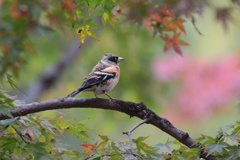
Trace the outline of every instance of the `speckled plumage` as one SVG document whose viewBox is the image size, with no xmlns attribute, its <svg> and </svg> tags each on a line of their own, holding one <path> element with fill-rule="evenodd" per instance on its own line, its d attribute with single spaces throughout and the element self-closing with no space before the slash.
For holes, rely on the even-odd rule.
<svg viewBox="0 0 240 160">
<path fill-rule="evenodd" d="M 112 54 L 107 53 L 109 54 L 105 54 L 95 67 L 92 70 L 89 75 L 85 78 L 83 83 L 82 86 L 67 96 L 68 97 L 73 97 L 79 93 L 82 92 L 89 91 L 94 93 L 96 97 L 100 94 L 106 94 L 110 99 L 114 99 L 112 97 L 107 94 L 107 92 L 108 92 L 114 88 L 117 84 L 120 77 L 120 70 L 119 63 L 125 59 Z"/>
</svg>

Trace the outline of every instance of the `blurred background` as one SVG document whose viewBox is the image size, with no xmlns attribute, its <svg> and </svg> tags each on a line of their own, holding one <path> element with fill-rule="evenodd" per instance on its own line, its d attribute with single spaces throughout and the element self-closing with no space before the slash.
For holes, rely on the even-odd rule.
<svg viewBox="0 0 240 160">
<path fill-rule="evenodd" d="M 103 28 L 97 29 L 97 40 L 89 38 L 83 46 L 79 48 L 79 40 L 74 31 L 69 28 L 65 29 L 64 32 L 56 30 L 37 36 L 32 35 L 30 41 L 36 45 L 34 54 L 25 54 L 27 63 L 21 72 L 19 78 L 19 87 L 21 91 L 13 90 L 12 95 L 17 94 L 23 98 L 26 102 L 30 102 L 29 98 L 38 89 L 33 89 L 38 85 L 35 83 L 47 73 L 55 72 L 51 69 L 64 57 L 68 57 L 66 53 L 73 47 L 76 49 L 77 55 L 68 67 L 64 70 L 62 75 L 58 77 L 54 86 L 43 92 L 37 101 L 42 101 L 55 99 L 66 96 L 71 92 L 81 86 L 84 78 L 88 75 L 92 68 L 101 58 L 106 53 L 112 53 L 127 59 L 120 64 L 121 70 L 121 77 L 118 84 L 109 94 L 117 99 L 135 102 L 143 102 L 148 107 L 160 116 L 169 120 L 177 127 L 188 133 L 195 138 L 199 137 L 201 134 L 212 135 L 216 135 L 216 131 L 222 126 L 234 123 L 240 116 L 239 98 L 240 90 L 240 24 L 236 22 L 229 24 L 227 31 L 224 31 L 222 24 L 215 21 L 213 13 L 209 10 L 205 10 L 202 17 L 196 17 L 196 25 L 202 34 L 200 36 L 189 20 L 184 24 L 187 35 L 182 35 L 182 39 L 190 44 L 190 46 L 182 47 L 183 55 L 176 54 L 173 50 L 167 52 L 163 52 L 163 42 L 158 36 L 154 37 L 150 31 L 144 26 L 139 26 L 127 23 L 119 23 L 115 29 Z M 100 139 L 97 135 L 105 135 L 112 139 L 127 141 L 129 138 L 121 133 L 128 130 L 141 120 L 137 118 L 131 118 L 125 114 L 114 111 L 91 109 L 67 109 L 60 112 L 64 112 L 66 119 L 87 120 L 86 126 L 91 129 L 88 134 L 93 138 L 89 141 L 94 143 Z M 148 124 L 145 124 L 133 132 L 133 139 L 142 136 L 150 136 L 146 141 L 149 145 L 163 143 L 172 138 L 160 130 Z M 67 134 L 62 138 L 74 147 L 81 149 L 79 141 Z M 94 93 L 81 93 L 76 97 L 94 97 Z M 49 116 L 56 114 L 52 110 L 43 113 Z M 100 98 L 108 98 L 104 94 Z M 31 91 L 25 89 L 30 87 Z"/>
</svg>

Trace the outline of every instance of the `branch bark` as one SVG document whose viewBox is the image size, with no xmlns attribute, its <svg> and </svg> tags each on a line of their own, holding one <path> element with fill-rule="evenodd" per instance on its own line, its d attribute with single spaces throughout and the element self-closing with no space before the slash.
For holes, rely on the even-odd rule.
<svg viewBox="0 0 240 160">
<path fill-rule="evenodd" d="M 37 102 L 22 105 L 15 108 L 9 111 L 13 117 L 22 116 L 32 113 L 48 110 L 58 109 L 77 108 L 93 108 L 113 110 L 125 113 L 131 117 L 135 116 L 143 120 L 148 119 L 147 123 L 155 126 L 173 137 L 182 143 L 190 148 L 201 148 L 201 158 L 208 160 L 216 160 L 217 158 L 212 155 L 208 155 L 207 151 L 205 150 L 205 146 L 198 142 L 194 139 L 187 133 L 177 128 L 171 123 L 166 119 L 159 116 L 151 110 L 146 107 L 144 103 L 135 103 L 127 101 L 117 100 L 112 100 L 96 98 L 59 98 L 59 99 L 47 101 Z M 1 113 L 0 114 L 0 120 L 8 119 L 10 117 Z"/>
</svg>

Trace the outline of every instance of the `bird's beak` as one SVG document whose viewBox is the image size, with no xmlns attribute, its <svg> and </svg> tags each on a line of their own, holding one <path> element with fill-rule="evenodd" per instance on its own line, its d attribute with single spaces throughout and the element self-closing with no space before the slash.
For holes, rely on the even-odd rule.
<svg viewBox="0 0 240 160">
<path fill-rule="evenodd" d="M 118 57 L 118 61 L 117 62 L 119 63 L 124 60 L 126 60 L 124 58 L 120 57 Z"/>
</svg>

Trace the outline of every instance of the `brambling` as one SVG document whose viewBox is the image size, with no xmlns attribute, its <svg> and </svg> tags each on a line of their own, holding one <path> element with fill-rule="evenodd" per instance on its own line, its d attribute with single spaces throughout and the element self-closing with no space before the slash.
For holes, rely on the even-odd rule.
<svg viewBox="0 0 240 160">
<path fill-rule="evenodd" d="M 119 80 L 120 74 L 120 70 L 119 63 L 125 59 L 112 54 L 106 53 L 102 58 L 92 70 L 90 74 L 85 78 L 83 83 L 81 87 L 74 91 L 66 97 L 73 97 L 79 93 L 82 92 L 89 91 L 94 93 L 97 98 L 98 98 L 97 95 L 103 94 L 107 95 L 110 99 L 115 99 L 106 93 L 108 92 L 114 88 L 117 84 Z"/>
</svg>

